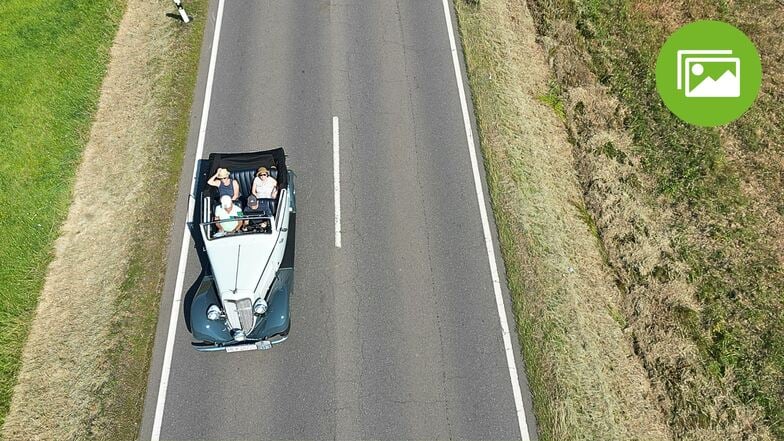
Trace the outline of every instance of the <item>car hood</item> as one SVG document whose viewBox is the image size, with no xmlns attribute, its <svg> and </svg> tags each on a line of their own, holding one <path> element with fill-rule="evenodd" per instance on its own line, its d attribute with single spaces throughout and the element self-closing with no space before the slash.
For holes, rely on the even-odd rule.
<svg viewBox="0 0 784 441">
<path fill-rule="evenodd" d="M 253 294 L 267 266 L 274 247 L 277 234 L 255 234 L 221 238 L 211 241 L 207 246 L 207 251 L 218 291 L 222 298 L 242 293 L 245 298 L 255 298 Z M 267 290 L 260 287 L 263 291 L 258 295 L 263 295 Z"/>
</svg>

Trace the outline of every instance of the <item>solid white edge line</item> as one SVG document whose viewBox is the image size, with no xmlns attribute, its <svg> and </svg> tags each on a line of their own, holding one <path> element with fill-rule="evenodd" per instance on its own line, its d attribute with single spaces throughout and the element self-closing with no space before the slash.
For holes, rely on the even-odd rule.
<svg viewBox="0 0 784 441">
<path fill-rule="evenodd" d="M 159 441 L 162 425 L 163 415 L 170 372 L 174 342 L 177 326 L 182 295 L 184 279 L 190 242 L 190 238 L 187 221 L 192 218 L 195 204 L 195 198 L 194 194 L 196 187 L 198 162 L 203 154 L 206 130 L 209 112 L 216 60 L 224 6 L 224 0 L 219 0 L 208 72 L 206 88 L 194 162 L 194 169 L 189 198 L 188 212 L 183 232 L 182 243 L 172 305 L 163 363 L 154 419 L 151 441 Z"/>
<path fill-rule="evenodd" d="M 339 150 L 339 119 L 337 116 L 333 116 L 333 175 L 334 189 L 335 211 L 335 245 L 337 248 L 341 248 L 341 219 L 340 196 L 340 171 L 339 167 L 340 163 Z"/>
<path fill-rule="evenodd" d="M 458 89 L 468 147 L 472 168 L 475 187 L 480 213 L 483 232 L 488 258 L 498 314 L 501 324 L 503 341 L 512 388 L 521 437 L 523 441 L 530 441 L 525 411 L 523 404 L 516 364 L 507 319 L 493 244 L 478 165 L 476 150 L 468 107 L 456 45 L 448 0 L 442 0 L 449 37 L 450 47 Z"/>
</svg>

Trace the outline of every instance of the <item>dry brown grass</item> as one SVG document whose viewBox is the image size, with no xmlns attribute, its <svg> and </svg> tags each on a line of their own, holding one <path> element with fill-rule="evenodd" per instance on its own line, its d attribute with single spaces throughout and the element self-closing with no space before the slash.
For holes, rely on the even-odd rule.
<svg viewBox="0 0 784 441">
<path fill-rule="evenodd" d="M 530 15 L 523 2 L 483 0 L 478 7 L 456 2 L 489 182 L 528 373 L 531 382 L 541 439 L 556 440 L 667 440 L 672 438 L 645 371 L 634 354 L 632 345 L 624 336 L 621 312 L 627 307 L 604 260 L 603 251 L 592 231 L 593 225 L 585 211 L 567 132 L 555 112 L 544 105 L 541 97 L 547 94 L 550 73 Z"/>
<path fill-rule="evenodd" d="M 564 101 L 568 123 L 575 140 L 575 157 L 588 209 L 595 216 L 597 227 L 606 246 L 608 259 L 625 291 L 623 311 L 627 325 L 625 330 L 634 343 L 635 351 L 647 369 L 663 413 L 670 416 L 670 423 L 676 430 L 680 440 L 773 439 L 761 419 L 763 413 L 757 406 L 745 404 L 732 394 L 734 379 L 731 371 L 718 379 L 708 373 L 692 336 L 683 333 L 683 317 L 696 317 L 702 307 L 695 296 L 696 287 L 688 281 L 688 267 L 674 258 L 671 233 L 666 229 L 674 214 L 664 205 L 648 199 L 651 192 L 650 184 L 639 172 L 639 160 L 633 152 L 631 138 L 622 128 L 623 106 L 602 87 L 594 85 L 569 89 Z"/>
<path fill-rule="evenodd" d="M 602 21 L 623 14 L 580 10 L 581 2 L 532 1 L 546 30 L 542 39 L 561 92 L 559 96 L 574 147 L 574 157 L 587 208 L 595 220 L 609 262 L 624 293 L 622 315 L 625 330 L 652 383 L 657 401 L 676 438 L 687 440 L 769 440 L 782 433 L 776 402 L 784 366 L 776 367 L 776 321 L 782 319 L 781 281 L 784 209 L 780 190 L 784 185 L 782 161 L 781 94 L 784 87 L 780 38 L 784 9 L 748 2 L 727 5 L 709 1 L 629 2 L 632 17 L 602 26 Z M 713 134 L 707 131 L 690 138 L 679 136 L 679 131 L 694 131 L 662 120 L 658 100 L 649 97 L 642 80 L 651 49 L 658 47 L 663 37 L 682 24 L 700 18 L 730 19 L 749 33 L 762 55 L 766 81 L 756 106 L 741 120 Z M 684 162 L 709 156 L 700 149 L 710 150 L 712 140 L 719 139 L 721 151 L 712 153 L 717 160 L 693 179 L 650 159 L 674 144 L 689 142 L 686 149 L 673 149 Z M 628 27 L 634 31 L 608 36 L 608 30 Z M 637 74 L 627 74 L 622 65 L 636 63 Z M 596 70 L 623 80 L 598 79 Z M 661 191 L 665 180 L 673 181 L 675 190 Z M 638 105 L 634 111 L 622 103 L 618 97 Z M 769 255 L 778 256 L 779 269 L 770 263 Z M 566 14 L 552 3 L 572 9 Z M 629 126 L 646 126 L 633 133 Z M 601 82 L 620 87 L 614 91 Z M 618 2 L 606 8 L 623 8 Z"/>
<path fill-rule="evenodd" d="M 172 94 L 174 72 L 187 58 L 172 55 L 189 46 L 177 39 L 188 36 L 178 23 L 163 15 L 172 7 L 168 0 L 128 0 L 126 12 L 117 32 L 95 119 L 77 174 L 71 207 L 55 247 L 55 257 L 50 265 L 22 361 L 22 367 L 1 438 L 9 440 L 56 440 L 133 438 L 149 361 L 149 348 L 154 327 L 146 317 L 157 312 L 157 289 L 162 273 L 162 259 L 174 197 L 148 192 L 154 179 L 173 185 L 172 171 L 177 170 L 180 139 L 166 139 L 178 129 L 172 126 L 179 115 L 165 114 L 184 98 Z M 123 408 L 125 415 L 118 415 L 116 404 L 124 399 L 137 402 Z M 158 207 L 159 219 L 148 221 L 149 207 Z M 139 276 L 140 268 L 152 270 L 152 275 Z M 147 335 L 129 335 L 141 331 Z"/>
</svg>

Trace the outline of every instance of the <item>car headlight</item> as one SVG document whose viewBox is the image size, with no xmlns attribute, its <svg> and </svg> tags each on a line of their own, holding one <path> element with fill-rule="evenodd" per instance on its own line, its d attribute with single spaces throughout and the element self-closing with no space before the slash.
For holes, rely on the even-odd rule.
<svg viewBox="0 0 784 441">
<path fill-rule="evenodd" d="M 246 335 L 244 331 L 240 329 L 235 329 L 232 333 L 233 337 L 235 341 L 240 342 L 244 341 L 246 339 Z"/>
<path fill-rule="evenodd" d="M 214 305 L 210 305 L 207 311 L 207 319 L 215 321 L 220 320 L 223 316 L 221 309 L 216 305 L 212 304 Z"/>
<path fill-rule="evenodd" d="M 268 308 L 268 304 L 267 303 L 264 299 L 260 298 L 254 303 L 254 313 L 258 315 L 262 315 L 266 312 Z"/>
</svg>

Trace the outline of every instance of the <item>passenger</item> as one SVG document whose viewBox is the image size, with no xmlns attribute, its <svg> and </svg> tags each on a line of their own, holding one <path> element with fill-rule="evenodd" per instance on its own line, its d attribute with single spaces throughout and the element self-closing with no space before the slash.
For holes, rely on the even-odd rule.
<svg viewBox="0 0 784 441">
<path fill-rule="evenodd" d="M 278 193 L 277 182 L 273 177 L 269 176 L 268 170 L 263 166 L 258 168 L 257 172 L 252 185 L 252 189 L 251 193 L 257 198 L 262 206 L 271 216 L 272 214 L 271 199 L 275 199 Z"/>
<path fill-rule="evenodd" d="M 218 188 L 219 196 L 220 200 L 224 195 L 228 195 L 232 201 L 237 201 L 240 196 L 240 186 L 236 179 L 231 179 L 229 170 L 222 168 L 218 168 L 215 175 L 208 180 L 207 184 Z"/>
<path fill-rule="evenodd" d="M 261 219 L 260 216 L 270 216 L 271 214 L 268 210 L 264 208 L 260 202 L 255 196 L 252 195 L 247 198 L 247 204 L 244 213 L 246 215 L 256 217 L 256 219 L 249 219 L 246 221 L 248 226 L 256 228 L 258 226 L 261 231 L 266 232 L 269 223 L 267 219 Z"/>
<path fill-rule="evenodd" d="M 221 197 L 221 205 L 216 208 L 215 213 L 215 220 L 218 231 L 213 237 L 221 237 L 228 233 L 233 233 L 238 231 L 245 225 L 245 221 L 238 219 L 243 216 L 243 212 L 238 206 L 234 204 L 229 195 L 225 195 Z"/>
<path fill-rule="evenodd" d="M 277 182 L 274 178 L 270 176 L 268 170 L 264 167 L 259 167 L 253 182 L 252 189 L 252 194 L 259 199 L 276 199 L 278 190 L 277 187 Z"/>
</svg>

